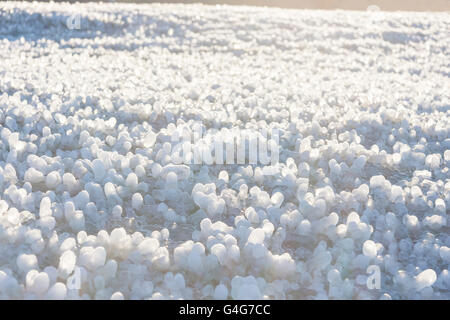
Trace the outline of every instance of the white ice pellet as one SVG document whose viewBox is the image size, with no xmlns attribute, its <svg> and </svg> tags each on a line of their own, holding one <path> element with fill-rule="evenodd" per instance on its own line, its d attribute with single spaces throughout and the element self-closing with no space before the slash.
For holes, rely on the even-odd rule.
<svg viewBox="0 0 450 320">
<path fill-rule="evenodd" d="M 33 269 L 37 268 L 38 261 L 36 256 L 33 254 L 22 254 L 17 257 L 17 258 L 16 262 L 19 269 L 20 270 L 25 273 Z"/>
<path fill-rule="evenodd" d="M 27 290 L 39 296 L 40 296 L 46 292 L 49 286 L 50 282 L 48 275 L 44 272 L 39 272 L 36 270 L 32 270 L 27 273 L 26 278 L 26 286 Z"/>
<path fill-rule="evenodd" d="M 75 203 L 76 208 L 81 209 L 85 209 L 86 205 L 89 203 L 90 199 L 89 193 L 85 190 L 84 190 L 80 192 L 73 198 L 74 205 Z"/>
<path fill-rule="evenodd" d="M 171 172 L 175 173 L 177 175 L 178 179 L 184 180 L 188 178 L 190 174 L 190 170 L 189 166 L 185 165 L 178 165 L 168 164 L 161 169 L 160 173 L 163 178 L 164 178 Z"/>
<path fill-rule="evenodd" d="M 169 172 L 166 176 L 166 188 L 171 189 L 177 189 L 177 174 L 174 172 Z"/>
<path fill-rule="evenodd" d="M 377 248 L 375 242 L 371 240 L 368 240 L 364 242 L 363 247 L 363 254 L 369 258 L 374 258 L 377 254 Z"/>
<path fill-rule="evenodd" d="M 104 177 L 106 174 L 106 169 L 103 163 L 100 159 L 95 159 L 92 163 L 93 168 L 94 176 L 97 181 L 101 181 Z"/>
<path fill-rule="evenodd" d="M 49 216 L 45 216 L 47 217 L 40 218 L 38 222 L 41 227 L 48 230 L 53 230 L 56 225 L 56 221 L 54 217 Z"/>
<path fill-rule="evenodd" d="M 434 230 L 439 230 L 443 227 L 447 225 L 447 220 L 445 216 L 439 215 L 433 215 L 431 216 L 425 217 L 425 219 L 423 221 L 424 225 L 425 225 Z"/>
<path fill-rule="evenodd" d="M 138 179 L 144 179 L 146 175 L 146 171 L 144 167 L 141 165 L 137 165 L 135 169 L 135 172 L 138 177 Z"/>
<path fill-rule="evenodd" d="M 226 247 L 222 244 L 215 244 L 211 249 L 211 253 L 215 255 L 217 257 L 220 264 L 223 265 L 226 263 L 226 259 L 227 251 Z"/>
<path fill-rule="evenodd" d="M 130 188 L 130 189 L 134 191 L 137 188 L 138 184 L 138 179 L 137 175 L 133 172 L 130 172 L 127 177 L 125 182 L 126 186 Z"/>
<path fill-rule="evenodd" d="M 39 171 L 32 167 L 26 171 L 24 176 L 24 180 L 31 183 L 32 184 L 38 184 L 42 182 L 44 182 L 45 179 L 43 173 Z"/>
<path fill-rule="evenodd" d="M 138 210 L 142 207 L 143 203 L 143 198 L 141 194 L 139 193 L 134 193 L 132 197 L 132 205 L 133 209 Z"/>
<path fill-rule="evenodd" d="M 441 246 L 439 250 L 439 254 L 442 259 L 445 263 L 450 263 L 450 248 L 445 246 Z"/>
<path fill-rule="evenodd" d="M 214 291 L 214 299 L 217 300 L 226 300 L 228 296 L 228 289 L 225 285 L 221 284 L 217 285 Z"/>
<path fill-rule="evenodd" d="M 62 180 L 64 185 L 70 193 L 74 193 L 74 192 L 78 191 L 78 185 L 79 187 L 77 180 L 73 174 L 71 173 L 65 173 L 62 178 Z"/>
<path fill-rule="evenodd" d="M 41 200 L 40 204 L 39 213 L 40 218 L 42 218 L 47 217 L 52 215 L 51 206 L 51 202 L 50 198 L 46 197 L 45 197 Z"/>
<path fill-rule="evenodd" d="M 45 180 L 46 186 L 50 189 L 54 189 L 60 184 L 62 180 L 60 174 L 56 171 L 52 171 L 46 176 Z"/>
<path fill-rule="evenodd" d="M 432 269 L 427 269 L 418 274 L 415 278 L 416 287 L 417 291 L 419 291 L 425 288 L 430 287 L 433 285 L 437 278 L 436 272 Z"/>
<path fill-rule="evenodd" d="M 298 233 L 301 235 L 306 235 L 310 233 L 311 229 L 311 224 L 309 220 L 304 219 L 304 220 L 301 221 L 298 227 Z"/>
<path fill-rule="evenodd" d="M 67 294 L 67 290 L 66 285 L 60 282 L 57 282 L 50 288 L 46 294 L 45 299 L 54 300 L 63 300 L 65 299 Z"/>
<path fill-rule="evenodd" d="M 263 244 L 265 237 L 265 233 L 263 229 L 257 228 L 258 229 L 254 229 L 250 234 L 248 238 L 248 243 L 255 244 Z"/>
<path fill-rule="evenodd" d="M 73 251 L 69 250 L 66 250 L 60 257 L 59 262 L 58 269 L 60 273 L 63 277 L 66 277 L 71 274 L 75 267 L 76 262 L 77 258 Z"/>
<path fill-rule="evenodd" d="M 124 300 L 124 297 L 122 293 L 118 291 L 119 292 L 116 292 L 112 294 L 110 299 L 113 300 Z"/>
<path fill-rule="evenodd" d="M 149 148 L 153 146 L 155 144 L 156 140 L 156 136 L 153 132 L 149 131 L 145 136 L 143 140 L 144 147 Z"/>
<path fill-rule="evenodd" d="M 256 224 L 260 223 L 259 222 L 259 216 L 257 212 L 256 212 L 254 208 L 250 207 L 245 210 L 245 215 L 249 222 Z"/>
<path fill-rule="evenodd" d="M 94 248 L 90 247 L 83 247 L 80 251 L 80 255 L 79 257 L 80 263 L 92 270 L 95 270 L 100 267 L 104 265 L 106 260 L 106 252 L 105 248 L 101 247 Z"/>
<path fill-rule="evenodd" d="M 274 206 L 276 207 L 280 207 L 283 201 L 284 201 L 284 197 L 282 193 L 278 192 L 276 192 L 271 198 L 271 200 Z"/>
<path fill-rule="evenodd" d="M 112 216 L 117 219 L 119 219 L 122 215 L 122 207 L 120 205 L 116 205 L 112 210 Z"/>
<path fill-rule="evenodd" d="M 231 295 L 233 299 L 238 300 L 257 300 L 262 299 L 262 294 L 256 279 L 252 276 L 245 277 L 235 276 L 231 282 Z"/>
<path fill-rule="evenodd" d="M 144 240 L 138 245 L 138 249 L 141 255 L 150 255 L 154 253 L 159 247 L 159 241 L 156 239 L 152 238 L 148 238 Z"/>
<path fill-rule="evenodd" d="M 327 277 L 327 278 L 331 285 L 335 285 L 339 283 L 341 280 L 341 276 L 339 270 L 335 269 L 332 269 L 328 272 Z"/>
</svg>

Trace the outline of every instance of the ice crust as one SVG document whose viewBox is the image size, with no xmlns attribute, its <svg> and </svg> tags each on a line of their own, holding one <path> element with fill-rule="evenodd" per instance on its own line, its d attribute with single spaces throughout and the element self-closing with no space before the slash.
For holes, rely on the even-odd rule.
<svg viewBox="0 0 450 320">
<path fill-rule="evenodd" d="M 450 237 L 449 233 L 450 165 L 450 19 L 448 14 L 286 10 L 262 8 L 190 5 L 70 4 L 2 2 L 0 8 L 0 299 L 415 299 L 450 299 Z M 222 128 L 261 129 L 277 128 L 280 133 L 280 162 L 274 166 L 252 165 L 187 165 L 176 162 L 174 137 L 182 130 L 191 130 L 200 121 L 206 134 L 227 137 Z M 369 265 L 381 270 L 381 288 L 371 290 L 367 285 Z M 81 29 L 68 29 L 66 19 L 79 13 Z"/>
</svg>

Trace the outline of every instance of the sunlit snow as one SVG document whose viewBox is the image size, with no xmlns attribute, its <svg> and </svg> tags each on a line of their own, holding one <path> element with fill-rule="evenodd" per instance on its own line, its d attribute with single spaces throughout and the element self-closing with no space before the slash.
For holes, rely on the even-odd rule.
<svg viewBox="0 0 450 320">
<path fill-rule="evenodd" d="M 1 2 L 0 11 L 0 299 L 368 299 L 450 299 L 450 275 L 449 209 L 450 205 L 450 16 L 445 13 L 408 13 L 290 10 L 270 8 L 188 5 L 76 4 Z M 206 138 L 191 145 L 193 152 L 212 149 L 211 139 L 228 139 L 231 132 L 279 130 L 279 161 L 274 164 L 193 164 L 180 163 L 180 134 L 194 135 L 196 126 Z"/>
</svg>

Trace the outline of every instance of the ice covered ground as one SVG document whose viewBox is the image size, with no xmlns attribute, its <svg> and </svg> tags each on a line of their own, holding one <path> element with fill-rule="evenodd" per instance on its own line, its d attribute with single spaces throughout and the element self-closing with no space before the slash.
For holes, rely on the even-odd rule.
<svg viewBox="0 0 450 320">
<path fill-rule="evenodd" d="M 328 11 L 303 11 L 240 7 L 213 7 L 193 5 L 48 4 L 1 2 L 0 15 L 0 298 L 135 299 L 158 298 L 380 299 L 450 299 L 450 242 L 448 213 L 450 205 L 450 16 L 446 13 L 399 13 Z M 200 121 L 206 134 L 224 136 L 224 128 L 280 129 L 280 159 L 272 175 L 264 175 L 263 165 L 174 165 L 176 145 L 171 138 L 183 127 L 190 131 Z M 80 29 L 68 29 L 67 18 L 79 14 Z M 380 289 L 366 284 L 377 284 L 377 270 L 379 266 Z"/>
</svg>

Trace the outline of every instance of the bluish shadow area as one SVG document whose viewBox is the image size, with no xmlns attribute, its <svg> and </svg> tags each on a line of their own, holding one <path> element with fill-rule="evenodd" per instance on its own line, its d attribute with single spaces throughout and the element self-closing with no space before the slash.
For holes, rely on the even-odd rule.
<svg viewBox="0 0 450 320">
<path fill-rule="evenodd" d="M 114 20 L 106 22 L 86 16 L 80 15 L 71 15 L 68 13 L 50 12 L 44 13 L 33 13 L 18 9 L 11 11 L 0 10 L 0 39 L 6 39 L 13 41 L 23 38 L 27 41 L 37 41 L 43 39 L 52 40 L 56 42 L 73 38 L 92 39 L 107 34 L 111 36 L 119 36 L 124 33 L 124 29 L 128 27 L 128 23 L 124 17 L 117 15 Z"/>
<path fill-rule="evenodd" d="M 177 44 L 185 41 L 186 27 L 191 22 L 180 16 L 177 24 L 163 17 L 159 17 L 133 13 L 129 15 L 125 13 L 106 13 L 107 17 L 100 12 L 95 13 L 102 19 L 96 19 L 94 15 L 79 14 L 78 16 L 59 12 L 34 13 L 18 9 L 11 11 L 0 10 L 0 40 L 5 39 L 15 41 L 22 38 L 28 42 L 36 42 L 42 40 L 50 40 L 60 44 L 61 48 L 89 47 L 133 51 L 141 47 L 160 47 L 167 48 L 167 44 L 160 41 L 156 41 L 155 37 L 170 37 L 176 39 Z M 135 39 L 145 39 L 145 41 L 130 41 L 126 44 L 103 43 L 98 40 L 104 37 L 120 38 L 126 34 Z M 71 39 L 93 39 L 83 45 L 71 43 L 60 43 Z"/>
</svg>

